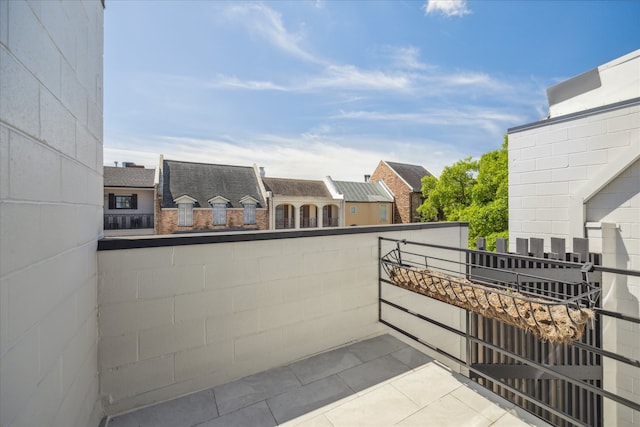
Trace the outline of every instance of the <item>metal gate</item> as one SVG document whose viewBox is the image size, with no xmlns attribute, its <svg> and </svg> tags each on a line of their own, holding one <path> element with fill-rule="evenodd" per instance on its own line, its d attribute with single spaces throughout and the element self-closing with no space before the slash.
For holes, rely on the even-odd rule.
<svg viewBox="0 0 640 427">
<path fill-rule="evenodd" d="M 473 370 L 470 377 L 485 387 L 555 425 L 566 426 L 577 422 L 591 426 L 603 425 L 602 398 L 599 394 L 584 388 L 580 384 L 548 374 L 527 363 L 510 357 L 509 353 L 550 367 L 557 372 L 595 387 L 602 388 L 602 357 L 572 344 L 555 344 L 541 341 L 522 330 L 495 320 L 471 312 L 470 319 L 470 335 L 477 339 L 470 347 L 470 364 Z M 527 239 L 519 239 L 517 243 L 519 254 L 530 258 L 506 257 L 500 253 L 478 252 L 469 253 L 469 273 L 471 277 L 481 277 L 492 280 L 508 280 L 509 276 L 517 275 L 522 286 L 541 290 L 540 295 L 553 295 L 559 293 L 572 293 L 573 288 L 566 287 L 566 283 L 580 281 L 580 271 L 575 267 L 575 263 L 585 263 L 600 264 L 600 254 L 589 253 L 587 239 L 575 239 L 573 247 L 576 252 L 566 253 L 564 239 L 552 239 L 552 252 L 542 253 L 543 240 L 533 238 L 529 251 Z M 601 330 L 599 317 L 596 317 L 579 342 L 588 347 L 601 347 Z M 600 288 L 602 273 L 593 271 L 589 276 L 590 284 Z M 547 409 L 552 407 L 563 412 L 575 421 L 571 422 Z M 502 242 L 497 247 L 503 254 L 506 245 Z M 551 263 L 544 260 L 560 260 L 566 263 Z M 483 249 L 483 240 L 479 238 L 478 247 Z M 516 391 L 526 394 L 528 398 L 521 397 Z M 490 377 L 501 381 L 491 381 Z"/>
</svg>

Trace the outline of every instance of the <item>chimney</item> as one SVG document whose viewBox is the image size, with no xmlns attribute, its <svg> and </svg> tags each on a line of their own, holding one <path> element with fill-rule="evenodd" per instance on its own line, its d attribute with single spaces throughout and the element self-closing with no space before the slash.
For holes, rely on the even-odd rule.
<svg viewBox="0 0 640 427">
<path fill-rule="evenodd" d="M 265 168 L 263 167 L 259 167 L 260 178 L 261 177 L 265 177 Z"/>
<path fill-rule="evenodd" d="M 364 177 L 364 182 L 370 182 L 371 175 L 367 174 L 365 174 Z"/>
<path fill-rule="evenodd" d="M 114 161 L 115 168 L 116 167 L 118 167 L 118 161 Z"/>
</svg>

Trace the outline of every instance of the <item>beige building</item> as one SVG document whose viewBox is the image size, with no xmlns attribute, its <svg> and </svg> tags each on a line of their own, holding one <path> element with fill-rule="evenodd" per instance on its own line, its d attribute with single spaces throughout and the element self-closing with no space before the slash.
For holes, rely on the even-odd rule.
<svg viewBox="0 0 640 427">
<path fill-rule="evenodd" d="M 342 200 L 333 196 L 323 181 L 262 177 L 269 205 L 269 229 L 289 229 L 335 227 L 343 225 L 340 219 Z"/>
<path fill-rule="evenodd" d="M 392 193 L 381 181 L 376 183 L 366 182 L 335 181 L 328 177 L 324 180 L 333 195 L 337 198 L 342 198 L 344 203 L 342 223 L 346 226 L 393 224 L 393 213 L 394 199 Z"/>
</svg>

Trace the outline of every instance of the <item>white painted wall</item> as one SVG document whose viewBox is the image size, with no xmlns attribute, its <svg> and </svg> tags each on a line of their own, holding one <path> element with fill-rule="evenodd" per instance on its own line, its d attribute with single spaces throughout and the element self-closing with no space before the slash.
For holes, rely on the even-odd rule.
<svg viewBox="0 0 640 427">
<path fill-rule="evenodd" d="M 100 1 L 69 2 L 0 0 L 0 426 L 75 426 L 96 425 L 99 419 L 97 360 L 97 268 L 96 243 L 102 232 L 102 86 L 103 8 Z"/>
<path fill-rule="evenodd" d="M 600 66 L 595 69 L 600 81 L 600 86 L 558 103 L 549 106 L 550 118 L 577 112 L 634 98 L 640 97 L 640 49 L 637 50 Z"/>
<path fill-rule="evenodd" d="M 624 269 L 640 270 L 640 102 L 630 102 L 624 106 L 603 106 L 598 110 L 539 123 L 509 131 L 509 231 L 511 248 L 515 248 L 515 238 L 545 237 L 546 250 L 550 249 L 550 237 L 564 237 L 570 242 L 573 237 L 589 237 L 590 251 L 603 253 L 603 265 Z M 564 105 L 575 110 L 585 99 L 597 104 L 609 100 L 630 100 L 640 95 L 640 50 L 603 67 L 602 80 L 604 86 L 587 98 L 588 93 L 577 97 L 573 105 L 569 99 Z M 638 317 L 640 312 L 640 278 L 603 274 L 603 302 L 604 308 Z M 640 353 L 640 331 L 637 325 L 622 321 L 607 319 L 603 326 L 604 348 L 638 360 Z M 638 370 L 605 359 L 605 387 L 631 400 L 640 401 L 640 374 Z M 640 426 L 640 414 L 606 403 L 606 425 L 627 425 Z M 624 87 L 636 89 L 620 91 Z"/>
<path fill-rule="evenodd" d="M 461 246 L 466 244 L 468 228 L 456 224 L 418 230 L 385 232 L 382 226 L 369 233 L 137 249 L 98 251 L 100 334 L 99 355 L 101 394 L 110 403 L 106 411 L 111 414 L 210 387 L 380 333 L 387 328 L 378 322 L 378 236 Z"/>
<path fill-rule="evenodd" d="M 145 214 L 154 214 L 154 189 L 128 188 L 110 188 L 106 187 L 104 191 L 103 201 L 104 205 L 104 214 L 132 214 L 136 213 Z M 132 209 L 109 209 L 108 200 L 108 193 L 112 193 L 116 195 L 128 195 L 137 194 L 138 208 L 134 210 Z"/>
</svg>

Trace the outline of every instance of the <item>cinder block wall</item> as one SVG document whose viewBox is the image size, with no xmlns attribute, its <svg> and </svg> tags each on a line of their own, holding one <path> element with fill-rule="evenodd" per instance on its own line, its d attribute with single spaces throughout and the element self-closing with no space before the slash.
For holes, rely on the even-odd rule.
<svg viewBox="0 0 640 427">
<path fill-rule="evenodd" d="M 384 330 L 378 319 L 378 236 L 450 245 L 466 245 L 467 225 L 424 224 L 405 230 L 387 231 L 389 226 L 376 227 L 365 233 L 304 237 L 304 232 L 275 232 L 295 237 L 279 239 L 118 250 L 98 251 L 100 331 L 99 355 L 101 394 L 109 404 L 107 412 L 112 414 L 210 387 L 379 333 Z"/>
<path fill-rule="evenodd" d="M 103 5 L 100 1 L 71 2 L 0 0 L 0 426 L 76 426 L 97 425 L 99 418 L 97 362 L 97 266 L 96 243 L 102 232 L 102 104 Z"/>
<path fill-rule="evenodd" d="M 522 131 L 511 132 L 509 137 L 509 229 L 511 248 L 515 248 L 515 238 L 544 237 L 548 246 L 551 237 L 564 237 L 569 241 L 574 237 L 589 237 L 591 251 L 603 253 L 603 265 L 623 269 L 640 270 L 640 159 L 634 161 L 640 154 L 640 106 L 636 103 L 620 108 L 605 109 Z M 607 309 L 635 316 L 640 316 L 640 280 L 636 277 L 603 274 L 603 306 Z M 640 352 L 640 333 L 637 326 L 625 321 L 605 317 L 603 347 L 636 360 Z M 634 401 L 640 400 L 640 380 L 637 370 L 605 358 L 604 363 L 604 387 Z M 605 401 L 605 424 L 610 425 L 640 425 L 640 418 L 630 410 Z"/>
</svg>

